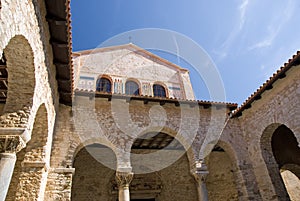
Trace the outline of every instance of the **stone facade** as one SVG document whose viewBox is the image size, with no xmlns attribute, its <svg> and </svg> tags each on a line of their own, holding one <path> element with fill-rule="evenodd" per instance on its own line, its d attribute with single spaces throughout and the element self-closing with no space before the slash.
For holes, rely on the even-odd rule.
<svg viewBox="0 0 300 201">
<path fill-rule="evenodd" d="M 129 44 L 120 46 L 101 48 L 93 50 L 88 50 L 74 53 L 75 83 L 75 88 L 94 91 L 96 89 L 97 79 L 103 77 L 108 77 L 112 82 L 112 93 L 119 94 L 125 94 L 125 84 L 127 80 L 132 80 L 137 82 L 141 90 L 140 95 L 149 96 L 153 96 L 153 92 L 152 88 L 154 84 L 161 84 L 166 90 L 167 96 L 171 98 L 194 100 L 195 99 L 188 71 L 157 56 L 132 44 Z"/>
<path fill-rule="evenodd" d="M 130 195 L 132 200 L 162 201 L 167 200 L 184 200 L 188 201 L 201 200 L 294 200 L 299 200 L 300 156 L 299 142 L 300 138 L 300 81 L 299 54 L 286 64 L 291 66 L 252 102 L 245 107 L 236 109 L 235 104 L 198 101 L 194 100 L 194 95 L 187 71 L 148 52 L 132 44 L 80 52 L 73 54 L 74 70 L 74 86 L 79 89 L 74 91 L 73 102 L 67 105 L 59 102 L 59 94 L 62 89 L 58 87 L 53 51 L 50 43 L 51 35 L 46 17 L 49 12 L 45 2 L 41 0 L 0 0 L 0 56 L 6 59 L 7 80 L 0 79 L 7 84 L 7 99 L 1 103 L 0 130 L 0 200 L 128 200 Z M 137 82 L 140 93 L 127 94 L 126 81 Z M 99 81 L 102 77 L 111 82 L 109 90 L 105 91 L 107 85 L 100 86 L 97 92 Z M 159 85 L 165 89 L 165 94 L 155 95 L 154 85 Z"/>
</svg>

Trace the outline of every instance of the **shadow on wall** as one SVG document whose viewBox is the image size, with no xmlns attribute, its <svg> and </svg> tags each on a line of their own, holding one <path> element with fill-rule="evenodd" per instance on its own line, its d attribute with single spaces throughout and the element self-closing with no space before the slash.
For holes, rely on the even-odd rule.
<svg viewBox="0 0 300 201">
<path fill-rule="evenodd" d="M 272 182 L 279 200 L 299 200 L 300 190 L 294 186 L 299 183 L 300 175 L 300 149 L 296 138 L 293 132 L 289 128 L 284 125 L 272 124 L 266 128 L 262 136 L 261 141 L 261 147 L 263 156 Z"/>
</svg>

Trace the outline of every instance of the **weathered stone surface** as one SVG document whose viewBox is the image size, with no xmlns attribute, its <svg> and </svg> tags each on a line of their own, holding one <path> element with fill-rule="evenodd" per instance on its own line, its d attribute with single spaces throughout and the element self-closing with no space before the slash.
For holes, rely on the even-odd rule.
<svg viewBox="0 0 300 201">
<path fill-rule="evenodd" d="M 53 64 L 53 58 L 48 24 L 46 18 L 47 12 L 43 0 L 1 0 L 0 19 L 0 56 L 4 52 L 7 61 L 8 81 L 8 96 L 5 104 L 1 104 L 0 127 L 7 129 L 23 129 L 20 136 L 27 146 L 21 150 L 8 145 L 2 139 L 0 147 L 1 152 L 17 153 L 17 159 L 6 200 L 72 200 L 90 200 L 104 198 L 100 200 L 116 200 L 118 191 L 115 179 L 115 171 L 103 166 L 82 149 L 91 144 L 102 144 L 112 149 L 116 169 L 123 168 L 136 168 L 136 160 L 130 156 L 132 144 L 145 133 L 162 132 L 176 138 L 186 150 L 186 154 L 168 166 L 153 173 L 135 175 L 131 183 L 132 198 L 155 198 L 161 201 L 168 200 L 197 200 L 197 184 L 191 173 L 197 160 L 205 158 L 209 171 L 206 182 L 210 200 L 298 200 L 299 164 L 278 164 L 272 145 L 273 133 L 283 124 L 297 140 L 296 144 L 300 142 L 300 71 L 299 66 L 292 67 L 283 78 L 276 81 L 270 90 L 265 91 L 259 100 L 254 101 L 249 109 L 243 111 L 242 116 L 230 118 L 226 109 L 215 107 L 206 107 L 190 104 L 156 102 L 112 97 L 111 99 L 80 96 L 75 96 L 73 106 L 58 104 L 58 93 L 55 68 Z M 104 74 L 117 83 L 112 90 L 118 94 L 124 92 L 124 85 L 127 78 L 137 81 L 141 87 L 141 95 L 153 96 L 151 88 L 154 83 L 159 83 L 168 88 L 168 97 L 194 99 L 188 73 L 149 57 L 145 57 L 124 49 L 104 52 L 85 64 L 83 74 L 79 74 L 79 67 L 88 59 L 84 56 L 75 58 L 75 85 L 83 89 L 94 90 L 99 76 Z M 94 82 L 89 82 L 80 76 L 92 77 Z M 161 157 L 155 163 L 162 164 L 166 158 Z M 175 151 L 170 153 L 167 158 L 176 155 Z M 105 67 L 104 71 L 99 70 L 101 63 Z M 300 157 L 296 154 L 290 154 L 294 157 Z M 286 170 L 294 174 L 285 174 Z M 4 135 L 14 135 L 12 132 Z"/>
</svg>

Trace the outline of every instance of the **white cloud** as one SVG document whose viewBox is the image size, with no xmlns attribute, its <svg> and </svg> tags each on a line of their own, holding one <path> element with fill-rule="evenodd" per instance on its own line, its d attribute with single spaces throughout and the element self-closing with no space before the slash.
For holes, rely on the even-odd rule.
<svg viewBox="0 0 300 201">
<path fill-rule="evenodd" d="M 292 0 L 288 1 L 287 5 L 283 11 L 281 16 L 280 14 L 279 16 L 280 12 L 277 12 L 272 21 L 268 27 L 268 31 L 267 29 L 268 34 L 267 37 L 260 41 L 252 45 L 247 49 L 249 50 L 253 50 L 255 49 L 268 47 L 272 45 L 274 41 L 274 40 L 282 29 L 283 26 L 289 21 L 293 14 L 295 10 L 295 0 Z"/>
<path fill-rule="evenodd" d="M 221 59 L 225 58 L 230 47 L 239 34 L 242 30 L 244 26 L 246 17 L 246 13 L 249 5 L 249 0 L 242 0 L 242 2 L 237 8 L 239 16 L 238 21 L 236 25 L 231 32 L 227 38 L 223 43 L 221 46 L 221 51 L 214 51 L 217 52 Z"/>
<path fill-rule="evenodd" d="M 240 14 L 240 24 L 239 29 L 241 30 L 243 28 L 245 21 L 245 16 L 248 4 L 249 4 L 249 0 L 244 0 L 242 4 L 241 4 L 239 8 Z"/>
<path fill-rule="evenodd" d="M 172 36 L 176 49 L 176 55 L 178 64 L 180 65 L 180 59 L 179 54 L 180 56 L 179 52 L 179 48 L 175 34 L 172 35 Z"/>
</svg>

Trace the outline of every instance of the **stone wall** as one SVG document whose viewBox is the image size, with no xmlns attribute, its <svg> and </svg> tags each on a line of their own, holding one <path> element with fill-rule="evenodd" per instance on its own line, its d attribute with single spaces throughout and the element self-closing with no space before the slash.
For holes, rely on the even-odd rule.
<svg viewBox="0 0 300 201">
<path fill-rule="evenodd" d="M 83 148 L 77 155 L 74 162 L 75 172 L 72 188 L 72 201 L 95 200 L 105 200 L 109 201 L 111 198 L 112 185 L 110 182 L 111 178 L 114 178 L 115 174 L 115 170 L 113 170 L 103 165 L 98 161 Z M 114 195 L 117 196 L 117 194 Z"/>
<path fill-rule="evenodd" d="M 239 200 L 238 197 L 237 186 L 235 182 L 234 174 L 233 173 L 235 170 L 234 166 L 225 151 L 214 151 L 210 153 L 208 161 L 208 169 L 210 173 L 209 174 L 206 181 L 209 195 L 209 200 L 212 201 L 228 200 L 232 201 Z"/>
<path fill-rule="evenodd" d="M 4 54 L 7 60 L 8 82 L 8 96 L 0 117 L 0 135 L 19 135 L 22 130 L 21 137 L 27 145 L 17 156 L 18 158 L 15 167 L 10 189 L 8 193 L 7 200 L 43 200 L 44 193 L 46 184 L 51 151 L 52 138 L 58 103 L 58 97 L 55 67 L 53 64 L 53 58 L 48 24 L 46 20 L 46 8 L 43 0 L 18 0 L 4 1 L 2 0 L 0 14 L 0 55 Z"/>
<path fill-rule="evenodd" d="M 158 197 L 160 201 L 168 200 L 171 198 L 175 201 L 179 201 L 183 200 L 188 201 L 192 201 L 197 200 L 198 195 L 197 193 L 196 184 L 195 180 L 191 174 L 190 168 L 188 163 L 189 163 L 186 155 L 183 155 L 180 159 L 170 166 L 160 171 L 161 178 L 162 182 L 162 191 L 160 196 Z"/>
<path fill-rule="evenodd" d="M 249 154 L 251 163 L 253 167 L 259 190 L 263 200 L 283 200 L 287 199 L 284 194 L 279 194 L 274 187 L 280 185 L 275 183 L 273 185 L 270 176 L 276 172 L 279 176 L 279 169 L 272 155 L 270 155 L 270 160 L 266 161 L 263 157 L 263 151 L 267 149 L 271 150 L 270 144 L 272 135 L 278 126 L 283 125 L 287 126 L 293 133 L 300 143 L 300 127 L 299 125 L 300 117 L 299 113 L 300 109 L 300 83 L 299 79 L 300 73 L 299 66 L 291 68 L 286 74 L 286 77 L 275 82 L 272 89 L 263 93 L 261 99 L 251 104 L 251 108 L 244 111 L 242 116 L 238 118 L 241 123 L 242 132 L 239 134 L 243 136 Z M 274 171 L 273 173 L 268 171 L 268 169 Z M 277 181 L 280 182 L 281 179 Z"/>
<path fill-rule="evenodd" d="M 209 156 L 207 161 L 210 171 L 207 182 L 211 200 L 225 199 L 240 200 L 287 200 L 285 193 L 275 189 L 282 184 L 279 176 L 277 180 L 270 178 L 279 174 L 279 168 L 272 154 L 270 142 L 273 133 L 280 125 L 284 125 L 292 131 L 299 143 L 300 141 L 300 79 L 299 66 L 292 68 L 286 73 L 286 77 L 275 82 L 272 89 L 264 92 L 260 99 L 251 104 L 251 108 L 243 111 L 242 116 L 226 120 L 228 110 L 216 107 L 206 107 L 187 102 L 177 104 L 151 101 L 135 100 L 128 98 L 96 98 L 92 96 L 77 96 L 72 107 L 58 104 L 58 94 L 49 33 L 44 2 L 40 0 L 2 0 L 0 14 L 0 56 L 4 52 L 7 59 L 8 79 L 8 97 L 0 117 L 0 135 L 7 134 L 8 130 L 13 133 L 18 128 L 24 128 L 22 136 L 27 145 L 17 156 L 17 161 L 8 194 L 7 200 L 71 200 L 71 193 L 74 199 L 82 199 L 90 189 L 94 193 L 89 196 L 101 196 L 116 199 L 116 189 L 114 189 L 114 171 L 106 169 L 93 160 L 82 148 L 93 143 L 98 143 L 111 148 L 116 156 L 118 166 L 131 168 L 130 150 L 135 139 L 148 132 L 163 132 L 176 138 L 187 151 L 187 154 L 168 167 L 154 174 L 137 176 L 132 185 L 132 189 L 139 188 L 140 183 L 156 178 L 158 191 L 153 192 L 160 201 L 167 200 L 197 200 L 195 181 L 190 172 L 196 160 Z M 129 54 L 114 64 L 118 67 L 127 67 L 134 63 L 139 66 L 154 65 L 157 72 L 149 71 L 140 76 L 144 79 L 149 75 L 160 74 L 162 66 L 152 61 Z M 162 75 L 173 73 L 173 77 L 161 80 L 177 87 L 179 78 L 173 69 L 167 69 Z M 224 153 L 209 153 L 215 145 L 224 149 Z M 189 83 L 188 75 L 183 73 L 182 79 Z M 79 185 L 81 181 L 85 181 L 84 192 Z M 73 179 L 74 167 L 78 172 Z M 213 190 L 225 194 L 212 194 Z M 135 70 L 135 78 L 141 75 Z M 188 99 L 192 94 L 185 93 Z M 88 163 L 81 162 L 87 159 Z M 150 81 L 154 82 L 153 76 Z"/>
<path fill-rule="evenodd" d="M 46 12 L 44 1 L 2 1 L 1 17 L 0 22 L 0 56 L 4 52 L 7 58 L 8 78 L 8 96 L 4 114 L 0 117 L 1 127 L 25 127 L 31 129 L 35 118 L 36 111 L 42 103 L 46 103 L 49 115 L 49 120 L 52 126 L 54 125 L 55 115 L 55 110 L 53 103 L 57 103 L 58 98 L 57 94 L 55 76 L 55 68 L 52 62 L 52 50 L 49 42 L 50 38 L 48 26 L 45 18 Z M 27 142 L 30 138 L 30 132 L 24 136 Z M 19 89 L 27 89 L 22 91 Z"/>
<path fill-rule="evenodd" d="M 74 172 L 74 168 L 53 168 L 49 170 L 49 172 L 47 182 L 47 187 L 46 185 L 44 200 L 57 200 L 70 201 L 71 199 L 71 192 L 72 180 Z"/>
<path fill-rule="evenodd" d="M 179 196 L 175 198 L 181 200 L 188 191 L 192 196 L 186 199 L 196 200 L 197 198 L 195 179 L 190 174 L 196 159 L 200 156 L 201 145 L 207 141 L 218 139 L 218 135 L 211 136 L 205 140 L 207 134 L 215 132 L 219 134 L 222 130 L 228 109 L 209 107 L 205 107 L 187 103 L 178 105 L 168 103 L 161 105 L 157 102 L 146 102 L 138 100 L 128 100 L 114 97 L 110 100 L 106 98 L 99 98 L 80 96 L 76 96 L 72 108 L 67 106 L 61 105 L 60 106 L 56 124 L 51 159 L 51 168 L 62 168 L 75 167 L 75 176 L 72 184 L 76 187 L 81 182 L 76 174 L 78 169 L 75 165 L 76 161 L 75 156 L 82 157 L 80 150 L 85 146 L 96 143 L 104 145 L 111 148 L 116 155 L 119 166 L 133 166 L 133 172 L 135 168 L 129 152 L 128 156 L 121 151 L 124 150 L 130 150 L 133 143 L 137 138 L 148 132 L 162 132 L 173 136 L 188 150 L 187 153 L 188 158 L 182 159 L 178 163 L 178 158 L 160 172 L 160 178 L 167 191 L 161 190 L 160 200 L 167 200 L 167 196 Z M 102 169 L 91 162 L 84 163 L 80 167 L 81 170 L 86 170 L 84 177 L 88 180 L 93 178 L 93 174 L 87 170 Z M 107 192 L 103 192 L 97 188 L 94 193 L 99 193 L 108 196 Z M 240 184 L 244 185 L 242 175 L 240 179 Z M 78 198 L 82 197 L 81 193 L 76 191 Z M 184 193 L 176 193 L 177 191 L 184 189 Z M 157 164 L 163 163 L 163 161 L 158 161 Z M 237 163 L 234 158 L 233 163 Z M 50 190 L 47 194 L 52 194 Z M 244 196 L 247 197 L 247 191 Z M 177 170 L 177 166 L 181 167 Z M 182 179 L 178 181 L 179 177 Z M 110 195 L 113 197 L 117 195 Z"/>
<path fill-rule="evenodd" d="M 229 120 L 226 125 L 218 142 L 217 141 L 217 146 L 224 150 L 231 162 L 236 186 L 238 192 L 238 196 L 239 200 L 256 200 L 254 201 L 262 200 L 258 187 L 251 160 L 250 159 L 250 154 L 248 151 L 248 143 L 242 135 L 243 131 L 242 123 L 239 119 L 235 118 Z"/>
</svg>

